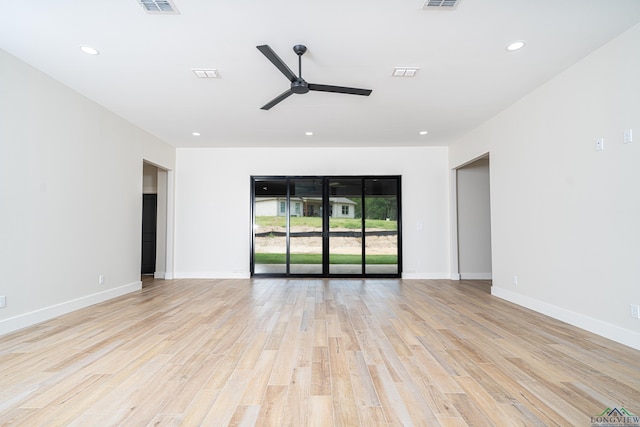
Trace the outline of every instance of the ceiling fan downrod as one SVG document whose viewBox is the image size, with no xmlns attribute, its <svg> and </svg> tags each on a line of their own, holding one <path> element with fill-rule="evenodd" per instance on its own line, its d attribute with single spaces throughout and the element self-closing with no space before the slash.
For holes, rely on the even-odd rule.
<svg viewBox="0 0 640 427">
<path fill-rule="evenodd" d="M 302 80 L 301 62 L 301 58 L 302 56 L 307 50 L 306 46 L 302 45 L 295 45 L 293 48 L 294 52 L 298 55 L 299 69 L 298 78 Z"/>
</svg>

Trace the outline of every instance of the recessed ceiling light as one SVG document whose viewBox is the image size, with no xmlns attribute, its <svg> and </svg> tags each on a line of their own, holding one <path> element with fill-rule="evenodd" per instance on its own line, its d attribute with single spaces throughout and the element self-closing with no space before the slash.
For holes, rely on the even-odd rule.
<svg viewBox="0 0 640 427">
<path fill-rule="evenodd" d="M 525 45 L 525 41 L 520 40 L 518 41 L 512 42 L 512 43 L 508 45 L 506 49 L 509 51 L 515 51 L 520 49 L 524 47 Z"/>
<path fill-rule="evenodd" d="M 313 132 L 309 131 L 305 132 L 305 135 L 308 136 L 312 136 L 313 134 Z"/>
<path fill-rule="evenodd" d="M 195 136 L 199 136 L 202 135 L 198 132 L 192 132 L 192 135 Z"/>
<path fill-rule="evenodd" d="M 428 133 L 428 131 L 420 131 L 419 134 L 422 135 L 427 135 Z"/>
<path fill-rule="evenodd" d="M 96 49 L 88 46 L 80 46 L 80 49 L 85 53 L 91 55 L 98 55 L 99 53 L 100 52 Z"/>
</svg>

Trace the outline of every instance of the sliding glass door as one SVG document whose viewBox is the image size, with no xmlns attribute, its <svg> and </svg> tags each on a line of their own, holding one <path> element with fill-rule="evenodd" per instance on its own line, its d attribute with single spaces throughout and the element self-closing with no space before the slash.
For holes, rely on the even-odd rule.
<svg viewBox="0 0 640 427">
<path fill-rule="evenodd" d="M 363 207 L 364 217 L 364 247 L 366 256 L 365 261 L 365 274 L 398 274 L 400 270 L 398 262 L 400 221 L 399 190 L 398 182 L 394 179 L 383 178 L 364 179 L 364 203 Z"/>
<path fill-rule="evenodd" d="M 362 198 L 362 178 L 328 178 L 329 199 L 329 274 L 336 275 L 362 275 L 364 254 L 363 239 L 363 219 L 361 214 Z"/>
<path fill-rule="evenodd" d="M 251 275 L 288 276 L 341 277 L 399 277 L 401 272 L 401 254 L 400 177 L 349 177 L 252 177 L 252 240 Z"/>
<path fill-rule="evenodd" d="M 290 249 L 289 270 L 291 274 L 298 274 L 321 275 L 323 271 L 323 208 L 322 204 L 323 196 L 323 190 L 322 179 L 314 179 L 296 178 L 290 180 L 290 206 L 294 206 L 289 215 L 290 231 L 290 237 L 289 241 Z"/>
<path fill-rule="evenodd" d="M 254 190 L 253 207 L 254 211 L 253 230 L 253 256 L 252 263 L 255 267 L 255 272 L 269 274 L 288 274 L 288 244 L 287 239 L 289 204 L 288 180 L 274 178 L 272 179 L 256 179 L 253 186 Z"/>
</svg>

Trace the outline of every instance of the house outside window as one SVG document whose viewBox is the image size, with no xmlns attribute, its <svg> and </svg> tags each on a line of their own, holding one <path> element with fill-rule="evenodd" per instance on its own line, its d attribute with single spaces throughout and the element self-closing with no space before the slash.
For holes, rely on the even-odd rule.
<svg viewBox="0 0 640 427">
<path fill-rule="evenodd" d="M 281 201 L 280 204 L 280 213 L 284 215 L 286 212 L 286 203 L 285 201 Z"/>
<path fill-rule="evenodd" d="M 342 215 L 348 216 L 349 214 L 349 206 L 347 205 L 343 205 L 342 208 Z"/>
</svg>

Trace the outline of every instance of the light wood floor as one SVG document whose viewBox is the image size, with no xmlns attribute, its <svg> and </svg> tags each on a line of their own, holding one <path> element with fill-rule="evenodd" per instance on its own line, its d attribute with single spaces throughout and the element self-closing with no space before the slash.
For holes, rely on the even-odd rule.
<svg viewBox="0 0 640 427">
<path fill-rule="evenodd" d="M 264 426 L 410 426 L 514 426 L 590 426 L 590 418 L 616 406 L 640 414 L 640 352 L 631 349 L 490 296 L 483 283 L 418 280 L 198 280 L 148 281 L 142 290 L 0 338 L 0 425 L 143 426 L 147 425 Z"/>
</svg>

